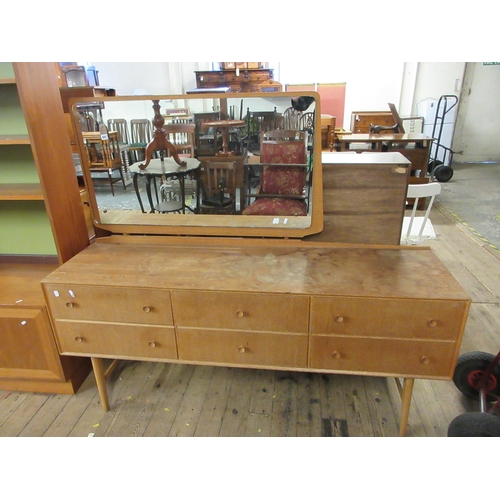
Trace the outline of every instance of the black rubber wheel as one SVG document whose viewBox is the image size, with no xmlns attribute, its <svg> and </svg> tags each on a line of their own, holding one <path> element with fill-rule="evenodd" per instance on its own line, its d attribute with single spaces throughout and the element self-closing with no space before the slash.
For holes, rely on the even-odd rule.
<svg viewBox="0 0 500 500">
<path fill-rule="evenodd" d="M 448 428 L 448 437 L 500 437 L 500 417 L 488 413 L 478 412 L 471 412 L 457 416 L 450 424 Z"/>
<path fill-rule="evenodd" d="M 432 174 L 438 182 L 448 182 L 453 176 L 453 170 L 450 166 L 440 165 L 436 167 L 433 170 Z"/>
<path fill-rule="evenodd" d="M 435 168 L 443 164 L 440 160 L 431 160 L 433 161 L 429 161 L 427 170 L 429 174 L 431 174 Z"/>
<path fill-rule="evenodd" d="M 478 384 L 484 372 L 495 358 L 493 354 L 480 351 L 473 351 L 459 355 L 453 377 L 453 381 L 458 389 L 466 396 L 472 398 L 477 398 L 479 394 Z M 500 366 L 498 363 L 494 368 L 487 381 L 485 389 L 493 395 L 500 396 Z"/>
</svg>

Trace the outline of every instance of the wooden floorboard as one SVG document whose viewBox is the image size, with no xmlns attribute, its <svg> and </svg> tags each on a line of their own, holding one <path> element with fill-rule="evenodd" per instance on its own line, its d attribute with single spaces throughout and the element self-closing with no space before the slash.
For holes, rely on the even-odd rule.
<svg viewBox="0 0 500 500">
<path fill-rule="evenodd" d="M 43 436 L 98 437 L 214 437 L 218 436 L 277 437 L 394 437 L 399 435 L 400 397 L 394 380 L 384 378 L 190 365 L 121 361 L 108 381 L 110 412 L 103 413 L 93 374 L 88 377 L 76 395 L 58 395 L 0 391 L 0 436 L 39 437 Z M 496 353 L 500 348 L 500 255 L 458 223 L 444 210 L 435 208 L 430 216 L 438 238 L 427 242 L 471 297 L 472 304 L 460 352 L 479 350 Z M 446 436 L 448 425 L 459 414 L 477 409 L 477 402 L 466 399 L 450 381 L 416 380 L 414 389 L 407 433 L 409 437 Z"/>
</svg>

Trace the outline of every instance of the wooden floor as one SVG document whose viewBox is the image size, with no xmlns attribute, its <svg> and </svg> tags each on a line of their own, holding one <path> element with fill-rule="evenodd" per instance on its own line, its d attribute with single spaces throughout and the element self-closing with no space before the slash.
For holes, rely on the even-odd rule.
<svg viewBox="0 0 500 500">
<path fill-rule="evenodd" d="M 315 436 L 398 436 L 400 399 L 394 380 L 372 377 L 332 375 L 157 363 L 121 361 L 108 384 L 111 408 L 108 413 L 103 413 L 92 373 L 76 395 L 69 396 L 0 391 L 0 436 Z M 455 221 L 445 210 L 437 205 L 430 216 L 438 237 L 429 244 L 471 297 L 473 302 L 461 351 L 481 350 L 496 353 L 500 348 L 500 253 Z M 407 436 L 446 436 L 449 422 L 459 414 L 476 409 L 476 401 L 466 401 L 451 382 L 416 380 L 409 420 Z"/>
</svg>

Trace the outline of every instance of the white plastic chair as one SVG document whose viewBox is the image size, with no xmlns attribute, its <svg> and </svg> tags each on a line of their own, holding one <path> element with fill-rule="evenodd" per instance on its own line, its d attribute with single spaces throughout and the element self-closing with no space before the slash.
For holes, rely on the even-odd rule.
<svg viewBox="0 0 500 500">
<path fill-rule="evenodd" d="M 429 217 L 430 212 L 434 202 L 435 196 L 441 193 L 441 185 L 437 182 L 433 182 L 426 184 L 409 184 L 407 192 L 407 198 L 415 198 L 411 215 L 403 218 L 403 223 L 401 240 L 401 244 L 412 245 L 416 245 L 424 243 L 428 239 L 435 239 L 436 235 Z M 430 198 L 428 204 L 424 217 L 416 217 L 416 212 L 419 200 L 422 198 Z"/>
</svg>

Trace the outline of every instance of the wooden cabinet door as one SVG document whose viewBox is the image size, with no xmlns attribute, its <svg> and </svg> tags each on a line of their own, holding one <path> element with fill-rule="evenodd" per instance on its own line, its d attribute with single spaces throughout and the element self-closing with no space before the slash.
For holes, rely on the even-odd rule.
<svg viewBox="0 0 500 500">
<path fill-rule="evenodd" d="M 64 375 L 52 333 L 48 316 L 45 309 L 33 308 L 0 308 L 0 377 L 11 378 L 42 379 L 54 381 L 64 379 Z"/>
</svg>

